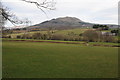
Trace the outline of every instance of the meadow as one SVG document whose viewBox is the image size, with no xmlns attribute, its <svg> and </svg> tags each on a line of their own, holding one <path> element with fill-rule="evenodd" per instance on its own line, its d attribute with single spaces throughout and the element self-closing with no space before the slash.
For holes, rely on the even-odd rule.
<svg viewBox="0 0 120 80">
<path fill-rule="evenodd" d="M 114 47 L 100 47 L 90 46 L 86 46 L 79 44 L 73 44 L 53 43 L 47 43 L 37 42 L 11 41 L 4 41 L 3 39 L 3 46 L 2 44 L 3 50 L 3 78 L 117 78 L 118 76 L 118 48 Z"/>
<path fill-rule="evenodd" d="M 63 30 L 50 30 L 54 32 L 54 34 L 58 34 L 67 35 L 72 32 L 75 34 L 79 35 L 80 34 L 89 29 L 84 28 L 86 29 L 82 28 L 84 29 L 78 28 L 77 29 L 73 29 Z M 31 35 L 35 33 L 39 33 L 46 34 L 49 32 L 47 31 L 30 31 L 32 32 L 27 32 L 28 33 Z M 7 34 L 10 35 L 14 38 L 18 35 L 23 35 L 25 32 L 21 32 L 23 33 L 19 33 Z"/>
</svg>

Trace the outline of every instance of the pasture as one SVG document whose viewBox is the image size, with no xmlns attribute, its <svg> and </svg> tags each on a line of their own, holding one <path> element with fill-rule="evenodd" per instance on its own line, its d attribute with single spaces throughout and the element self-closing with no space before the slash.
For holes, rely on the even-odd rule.
<svg viewBox="0 0 120 80">
<path fill-rule="evenodd" d="M 73 44 L 53 43 L 47 43 L 35 42 L 31 42 L 11 41 L 4 41 L 3 39 L 3 46 L 2 44 L 3 50 L 3 78 L 114 78 L 118 77 L 118 48 L 114 47 L 102 47 L 86 46 L 78 44 Z"/>
<path fill-rule="evenodd" d="M 85 29 L 77 28 L 78 29 L 74 29 L 64 30 L 50 30 L 54 32 L 54 34 L 58 34 L 67 35 L 72 32 L 75 34 L 79 35 L 80 34 L 89 29 Z M 30 31 L 32 32 L 27 32 L 28 33 L 31 35 L 35 33 L 39 33 L 39 32 L 43 34 L 47 34 L 49 32 L 47 31 Z M 14 38 L 18 35 L 23 35 L 25 32 L 21 32 L 23 33 L 19 33 L 7 34 L 10 35 Z"/>
</svg>

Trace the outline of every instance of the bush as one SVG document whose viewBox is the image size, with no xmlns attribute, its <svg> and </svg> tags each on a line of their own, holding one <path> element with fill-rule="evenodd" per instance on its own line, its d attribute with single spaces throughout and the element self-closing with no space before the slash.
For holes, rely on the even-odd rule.
<svg viewBox="0 0 120 80">
<path fill-rule="evenodd" d="M 43 40 L 47 40 L 48 39 L 48 35 L 47 34 L 43 34 L 42 37 Z"/>
<path fill-rule="evenodd" d="M 17 39 L 21 39 L 22 36 L 21 35 L 17 35 L 16 37 Z"/>
<path fill-rule="evenodd" d="M 100 41 L 101 35 L 101 33 L 96 32 L 98 31 L 92 30 L 88 30 L 84 32 L 83 35 L 83 40 L 91 42 L 96 41 L 94 42 L 99 41 Z"/>
<path fill-rule="evenodd" d="M 33 40 L 34 39 L 39 39 L 46 40 L 50 40 L 52 38 L 47 34 L 35 33 L 32 35 Z"/>
<path fill-rule="evenodd" d="M 23 34 L 21 37 L 21 39 L 31 39 L 31 38 L 30 34 Z"/>
<path fill-rule="evenodd" d="M 2 35 L 2 38 L 11 38 L 10 34 L 9 36 L 5 35 L 4 35 Z"/>
<path fill-rule="evenodd" d="M 56 34 L 52 35 L 52 40 L 64 40 L 65 36 L 64 38 L 64 35 L 59 34 Z"/>
<path fill-rule="evenodd" d="M 115 40 L 113 36 L 109 35 L 110 36 L 103 36 L 104 43 L 105 42 L 115 42 Z"/>
<path fill-rule="evenodd" d="M 42 34 L 40 33 L 34 33 L 32 36 L 33 39 L 42 39 Z"/>
</svg>

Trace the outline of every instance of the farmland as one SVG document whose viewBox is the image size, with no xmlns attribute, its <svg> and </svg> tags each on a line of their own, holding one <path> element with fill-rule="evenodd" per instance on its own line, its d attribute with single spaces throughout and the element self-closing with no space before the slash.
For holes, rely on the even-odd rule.
<svg viewBox="0 0 120 80">
<path fill-rule="evenodd" d="M 116 37 L 115 35 L 111 33 L 110 34 L 111 30 L 105 30 L 99 31 L 95 29 L 81 28 L 75 28 L 75 29 L 59 30 L 42 30 L 42 29 L 39 31 L 27 31 L 23 30 L 25 31 L 19 33 L 18 31 L 17 33 L 17 29 L 15 33 L 13 30 L 13 32 L 3 35 L 3 38 L 7 38 L 18 39 L 31 39 L 46 40 L 55 40 L 70 41 L 82 41 L 97 42 L 110 42 L 117 43 L 119 42 L 119 38 L 116 34 Z M 89 35 L 90 34 L 92 35 Z"/>
<path fill-rule="evenodd" d="M 0 13 L 1 11 L 0 20 L 0 28 L 1 36 L 0 36 L 2 48 L 1 60 L 1 65 L 2 78 L 6 80 L 7 79 L 11 79 L 36 78 L 74 78 L 83 78 L 81 79 L 88 78 L 101 78 L 105 79 L 108 78 L 114 79 L 119 78 L 118 69 L 118 50 L 120 47 L 120 32 L 119 25 L 115 22 L 114 17 L 118 13 L 109 11 L 116 7 L 109 4 L 114 4 L 114 2 L 106 2 L 107 0 L 103 2 L 93 2 L 87 3 L 81 0 L 82 2 L 75 0 L 68 1 L 60 0 L 60 2 L 55 0 L 41 0 L 43 1 L 37 0 L 22 0 L 16 4 L 17 3 L 12 3 L 13 1 L 9 3 L 3 2 L 6 0 L 0 2 Z M 51 14 L 49 10 L 54 10 Z M 46 17 L 40 14 L 42 13 L 46 15 Z M 39 9 L 37 12 L 37 8 Z M 80 19 L 78 18 L 83 17 Z M 56 5 L 57 2 L 57 7 Z"/>
<path fill-rule="evenodd" d="M 58 34 L 67 35 L 72 32 L 78 35 L 82 33 L 87 30 L 89 29 L 86 29 L 82 28 L 84 29 L 78 28 L 77 29 L 73 29 L 63 30 L 51 30 L 56 33 L 53 34 Z M 35 33 L 39 32 L 43 34 L 45 34 L 49 31 L 32 31 L 30 32 L 26 32 L 29 33 L 31 35 Z M 18 35 L 23 35 L 25 31 L 21 33 L 17 33 L 9 34 L 10 35 L 13 37 L 16 37 Z"/>
<path fill-rule="evenodd" d="M 50 43 L 34 42 L 14 41 L 4 41 L 3 39 L 3 77 L 6 78 L 114 78 L 118 77 L 118 48 L 114 47 L 101 47 L 89 46 L 85 46 L 80 44 L 76 44 Z"/>
</svg>

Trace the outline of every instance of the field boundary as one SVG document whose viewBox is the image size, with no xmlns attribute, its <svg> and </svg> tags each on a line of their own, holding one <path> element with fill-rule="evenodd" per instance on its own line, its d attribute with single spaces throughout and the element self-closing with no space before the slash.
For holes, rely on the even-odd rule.
<svg viewBox="0 0 120 80">
<path fill-rule="evenodd" d="M 40 41 L 28 40 L 2 40 L 5 41 L 20 41 L 33 42 L 39 42 L 52 43 L 57 43 L 70 44 L 81 44 L 87 46 L 95 46 L 108 47 L 120 47 L 120 45 L 109 45 L 99 44 L 95 44 L 89 45 L 89 43 L 84 42 L 78 43 L 80 42 L 66 42 L 54 41 Z"/>
</svg>

